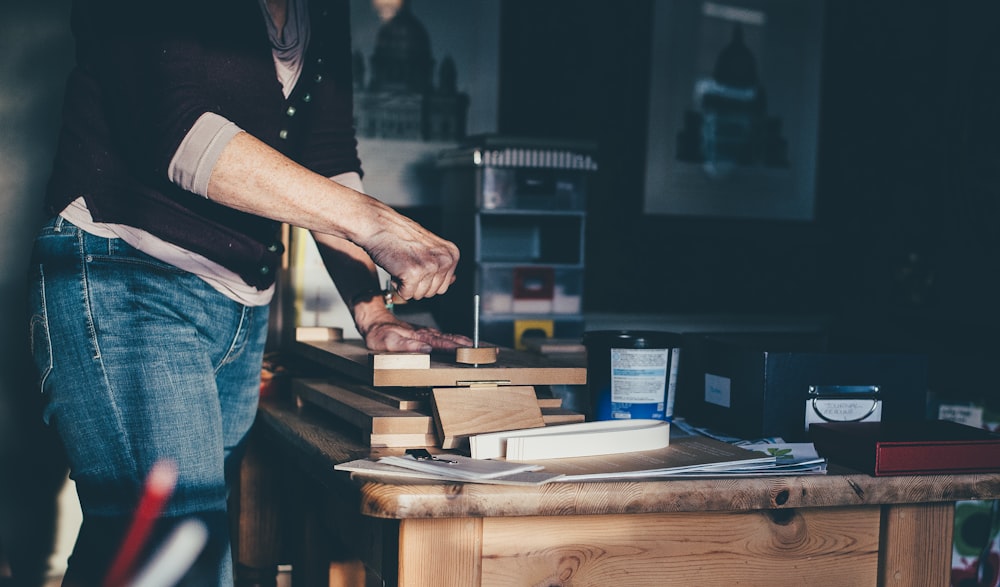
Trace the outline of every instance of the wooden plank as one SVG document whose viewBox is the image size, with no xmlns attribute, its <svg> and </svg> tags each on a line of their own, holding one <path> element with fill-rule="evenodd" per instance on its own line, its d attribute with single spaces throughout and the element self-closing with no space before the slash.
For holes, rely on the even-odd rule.
<svg viewBox="0 0 1000 587">
<path fill-rule="evenodd" d="M 304 357 L 331 368 L 360 382 L 377 387 L 428 387 L 467 386 L 474 383 L 494 383 L 504 385 L 581 385 L 586 383 L 586 366 L 582 361 L 556 359 L 525 351 L 502 348 L 497 363 L 490 365 L 467 365 L 454 363 L 454 353 L 431 353 L 429 369 L 375 369 L 372 363 L 371 354 L 360 340 L 336 341 L 310 341 L 296 341 L 292 347 L 295 352 Z"/>
<path fill-rule="evenodd" d="M 304 400 L 320 407 L 358 428 L 363 432 L 372 435 L 431 435 L 435 433 L 433 418 L 426 414 L 412 410 L 400 410 L 322 380 L 308 379 L 294 379 L 292 390 Z"/>
<path fill-rule="evenodd" d="M 545 425 L 533 387 L 526 386 L 474 388 L 433 388 L 432 393 L 432 407 L 442 448 L 452 449 L 467 445 L 469 435 L 494 431 L 541 427 Z"/>
<path fill-rule="evenodd" d="M 576 423 L 585 421 L 585 416 L 584 414 L 561 408 L 557 408 L 541 407 L 542 415 L 545 425 L 556 425 L 570 423 Z"/>
<path fill-rule="evenodd" d="M 649 586 L 705 586 L 758 585 L 799 587 L 809 585 L 856 587 L 876 585 L 879 541 L 879 507 L 870 506 L 853 508 L 785 510 L 774 512 L 723 513 L 684 513 L 606 516 L 567 516 L 512 518 L 486 518 L 483 522 L 482 555 L 482 587 L 505 587 L 511 585 L 572 585 L 576 587 L 602 587 L 610 585 Z"/>
<path fill-rule="evenodd" d="M 399 587 L 472 587 L 480 585 L 482 562 L 481 556 L 483 519 L 458 519 L 439 519 L 405 520 L 400 524 L 399 537 Z"/>
<path fill-rule="evenodd" d="M 880 583 L 881 587 L 920 585 L 949 585 L 952 561 L 952 546 L 954 522 L 954 503 L 936 503 L 884 506 L 882 515 L 883 535 L 880 568 Z"/>
<path fill-rule="evenodd" d="M 401 410 L 416 410 L 431 414 L 431 391 L 426 388 L 400 387 L 393 387 L 375 388 L 344 381 L 340 378 L 332 377 L 330 381 L 366 397 L 376 400 Z M 544 414 L 546 410 L 550 408 L 555 418 L 564 412 L 561 408 L 563 399 L 558 397 L 537 397 L 537 401 Z M 536 396 L 541 396 L 540 388 L 536 388 Z"/>
<path fill-rule="evenodd" d="M 337 379 L 331 377 L 331 381 L 356 393 L 400 410 L 415 410 L 431 413 L 431 399 L 430 390 L 422 388 L 384 388 L 376 389 L 369 386 L 359 385 L 339 384 Z"/>
</svg>

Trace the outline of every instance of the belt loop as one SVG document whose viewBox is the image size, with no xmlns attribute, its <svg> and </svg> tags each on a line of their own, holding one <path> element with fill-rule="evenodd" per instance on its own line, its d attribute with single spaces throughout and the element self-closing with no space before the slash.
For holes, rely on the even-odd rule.
<svg viewBox="0 0 1000 587">
<path fill-rule="evenodd" d="M 54 232 L 61 232 L 63 224 L 65 220 L 61 215 L 57 215 L 53 227 Z"/>
</svg>

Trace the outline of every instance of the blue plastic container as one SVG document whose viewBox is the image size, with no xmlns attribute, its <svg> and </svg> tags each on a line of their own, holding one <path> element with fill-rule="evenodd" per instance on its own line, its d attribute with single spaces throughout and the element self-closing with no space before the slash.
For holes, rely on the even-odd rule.
<svg viewBox="0 0 1000 587">
<path fill-rule="evenodd" d="M 593 331 L 585 332 L 582 340 L 587 350 L 587 369 L 589 408 L 586 415 L 588 420 L 636 419 L 655 419 L 668 421 L 672 420 L 680 350 L 681 336 L 675 333 L 652 331 Z"/>
</svg>

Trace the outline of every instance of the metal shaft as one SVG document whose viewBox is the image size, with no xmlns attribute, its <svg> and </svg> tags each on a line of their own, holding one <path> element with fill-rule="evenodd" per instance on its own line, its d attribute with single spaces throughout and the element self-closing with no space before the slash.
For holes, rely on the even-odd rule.
<svg viewBox="0 0 1000 587">
<path fill-rule="evenodd" d="M 479 294 L 475 294 L 474 297 L 473 334 L 474 349 L 479 347 L 479 322 L 480 302 L 480 298 Z"/>
</svg>

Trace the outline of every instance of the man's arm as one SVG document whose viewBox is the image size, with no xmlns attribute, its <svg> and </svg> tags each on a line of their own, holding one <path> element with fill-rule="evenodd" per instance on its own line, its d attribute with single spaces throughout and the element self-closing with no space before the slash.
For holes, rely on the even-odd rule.
<svg viewBox="0 0 1000 587">
<path fill-rule="evenodd" d="M 369 258 L 390 273 L 398 285 L 398 292 L 404 299 L 420 299 L 444 293 L 453 281 L 459 253 L 454 244 L 435 235 L 376 199 L 332 181 L 297 164 L 247 133 L 238 133 L 225 147 L 213 168 L 207 190 L 207 198 L 224 205 L 307 229 L 314 233 L 345 239 L 360 247 Z"/>
</svg>

